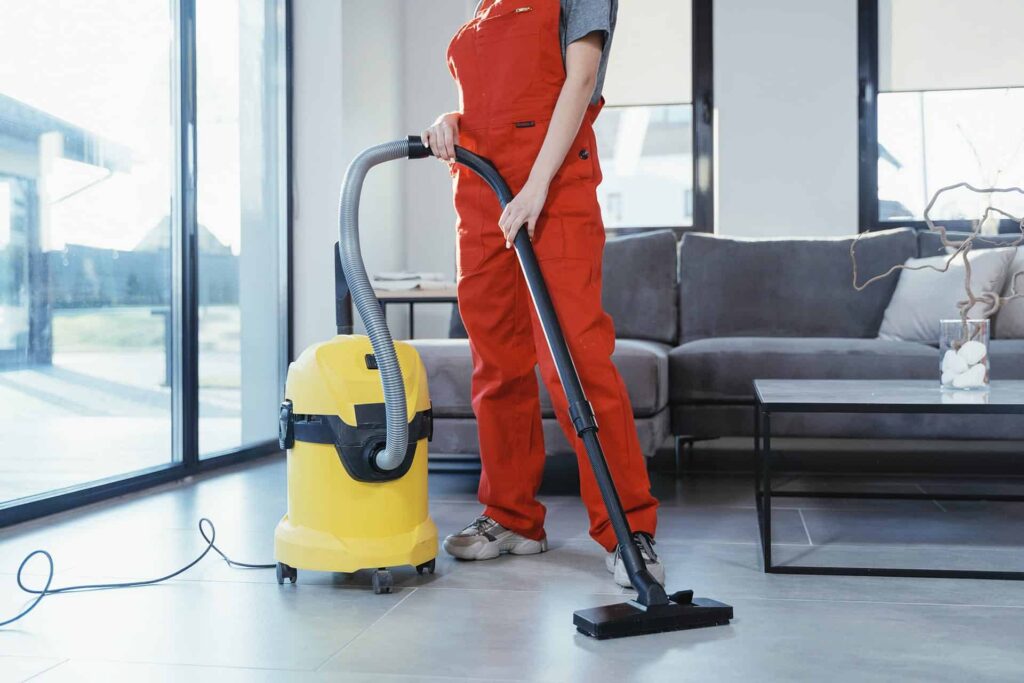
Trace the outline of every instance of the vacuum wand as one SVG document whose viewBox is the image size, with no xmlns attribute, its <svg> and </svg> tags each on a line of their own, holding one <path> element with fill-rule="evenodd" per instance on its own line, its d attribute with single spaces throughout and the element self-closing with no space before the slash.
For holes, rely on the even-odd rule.
<svg viewBox="0 0 1024 683">
<path fill-rule="evenodd" d="M 732 617 L 732 608 L 710 600 L 694 602 L 691 591 L 684 591 L 668 596 L 664 588 L 648 571 L 633 537 L 598 437 L 598 425 L 591 405 L 586 397 L 574 364 L 527 230 L 519 229 L 513 244 L 558 374 L 567 398 L 570 416 L 578 436 L 583 442 L 621 552 L 628 575 L 638 594 L 635 602 L 578 611 L 573 619 L 579 631 L 595 637 L 604 638 L 727 623 Z M 494 191 L 503 209 L 514 198 L 513 193 L 495 166 L 489 161 L 457 145 L 455 161 L 478 174 Z M 418 136 L 409 136 L 409 156 L 412 160 L 433 155 Z"/>
</svg>

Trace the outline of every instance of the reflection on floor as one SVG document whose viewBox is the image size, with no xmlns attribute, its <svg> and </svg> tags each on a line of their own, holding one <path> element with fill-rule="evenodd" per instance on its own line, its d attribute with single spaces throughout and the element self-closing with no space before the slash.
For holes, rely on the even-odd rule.
<svg viewBox="0 0 1024 683">
<path fill-rule="evenodd" d="M 654 489 L 663 503 L 658 541 L 672 588 L 686 588 L 735 605 L 736 621 L 726 627 L 596 643 L 575 633 L 570 621 L 573 609 L 624 599 L 603 568 L 602 551 L 586 537 L 586 514 L 572 491 L 573 481 L 552 481 L 541 493 L 547 508 L 551 552 L 535 557 L 507 557 L 485 563 L 458 563 L 442 556 L 435 576 L 419 577 L 411 570 L 398 572 L 394 595 L 373 596 L 366 576 L 344 577 L 300 571 L 297 585 L 277 586 L 272 572 L 233 570 L 210 558 L 181 578 L 160 587 L 51 597 L 13 631 L 0 632 L 0 680 L 77 681 L 83 680 L 290 681 L 526 680 L 531 681 L 864 681 L 868 680 L 1019 681 L 1024 667 L 1024 582 L 765 575 L 760 570 L 751 484 L 747 475 L 690 475 L 683 479 L 655 474 Z M 88 580 L 148 577 L 183 563 L 202 546 L 194 527 L 201 514 L 214 518 L 224 550 L 242 560 L 267 561 L 272 555 L 272 530 L 286 504 L 283 460 L 276 459 L 0 532 L 0 614 L 11 613 L 24 603 L 12 577 L 23 554 L 42 545 L 55 553 L 59 584 Z M 919 501 L 833 501 L 781 498 L 774 519 L 779 560 L 925 566 L 963 566 L 1024 571 L 1024 505 Z M 478 514 L 473 475 L 432 475 L 432 513 L 442 531 L 455 530 Z M 991 483 L 924 478 L 882 483 L 858 477 L 842 485 L 963 489 Z M 1022 489 L 1024 482 L 1003 480 L 1000 487 Z M 812 485 L 798 478 L 790 486 Z"/>
<path fill-rule="evenodd" d="M 171 461 L 171 391 L 165 383 L 165 357 L 161 350 L 98 352 L 68 352 L 54 354 L 53 364 L 0 371 L 0 503 L 164 464 Z M 242 433 L 237 376 L 233 388 L 214 386 L 200 390 L 200 441 L 203 452 L 214 452 L 237 447 Z M 202 356 L 204 370 L 211 378 L 226 375 L 237 369 L 238 355 L 208 352 Z"/>
</svg>

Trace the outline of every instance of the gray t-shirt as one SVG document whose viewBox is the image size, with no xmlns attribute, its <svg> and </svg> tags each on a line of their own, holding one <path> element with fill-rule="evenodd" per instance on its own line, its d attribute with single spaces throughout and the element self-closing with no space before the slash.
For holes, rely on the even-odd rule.
<svg viewBox="0 0 1024 683">
<path fill-rule="evenodd" d="M 581 39 L 593 32 L 602 32 L 605 36 L 603 52 L 600 64 L 592 103 L 596 104 L 601 97 L 616 23 L 618 0 L 560 0 L 561 8 L 560 30 L 562 54 L 564 62 L 568 45 Z M 480 9 L 482 1 L 477 4 L 476 12 Z"/>
</svg>

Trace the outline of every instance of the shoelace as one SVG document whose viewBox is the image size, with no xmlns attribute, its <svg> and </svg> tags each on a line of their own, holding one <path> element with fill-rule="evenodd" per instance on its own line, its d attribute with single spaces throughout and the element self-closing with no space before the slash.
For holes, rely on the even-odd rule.
<svg viewBox="0 0 1024 683">
<path fill-rule="evenodd" d="M 658 557 L 653 547 L 655 542 L 650 536 L 644 533 L 636 533 L 634 536 L 634 541 L 638 546 L 645 562 L 658 562 Z"/>
<path fill-rule="evenodd" d="M 654 563 L 658 562 L 658 557 L 653 548 L 655 541 L 647 534 L 642 532 L 638 532 L 633 535 L 633 540 L 640 552 L 641 556 L 645 563 Z M 616 546 L 616 561 L 621 557 L 621 547 Z"/>
<path fill-rule="evenodd" d="M 463 529 L 462 534 L 465 535 L 468 533 L 475 534 L 484 534 L 498 524 L 496 521 L 486 516 L 480 516 L 473 522 Z"/>
</svg>

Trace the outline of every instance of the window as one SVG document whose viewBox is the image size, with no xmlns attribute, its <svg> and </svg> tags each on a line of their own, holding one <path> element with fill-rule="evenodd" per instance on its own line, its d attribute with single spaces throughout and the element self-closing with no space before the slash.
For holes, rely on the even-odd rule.
<svg viewBox="0 0 1024 683">
<path fill-rule="evenodd" d="M 0 29 L 0 432 L 4 436 L 0 456 L 0 524 L 74 505 L 129 482 L 168 481 L 198 468 L 197 440 L 219 454 L 258 444 L 266 451 L 273 436 L 284 361 L 281 246 L 286 224 L 281 210 L 284 167 L 284 0 L 106 0 L 80 3 L 55 0 L 5 4 Z M 190 168 L 190 122 L 198 89 L 198 168 Z M 249 306 L 241 294 L 249 268 L 257 268 L 259 306 Z M 230 429 L 218 424 L 202 437 L 199 415 L 234 419 Z M 198 259 L 190 256 L 190 226 L 196 226 L 195 195 L 199 198 Z M 188 69 L 192 46 L 202 36 L 195 74 Z M 192 281 L 199 281 L 198 307 L 187 294 Z M 257 254 L 246 264 L 243 237 Z M 195 374 L 207 393 L 196 397 Z M 198 314 L 199 334 L 187 321 Z M 246 362 L 260 367 L 246 375 Z"/>
<path fill-rule="evenodd" d="M 939 189 L 963 181 L 979 187 L 1024 186 L 1024 64 L 1017 46 L 1004 38 L 1005 27 L 1024 23 L 1024 3 L 984 0 L 968 3 L 957 0 L 861 0 L 862 69 L 869 74 L 862 99 L 862 116 L 870 117 L 877 124 L 877 142 L 862 134 L 862 223 L 865 228 L 890 225 L 923 225 L 924 209 Z M 955 227 L 967 227 L 979 217 L 990 198 L 965 191 L 942 194 L 930 215 Z M 1024 215 L 1024 203 L 1009 195 L 1000 199 L 1000 207 Z M 877 100 L 872 107 L 871 84 L 876 82 Z M 1011 221 L 1002 221 L 1003 230 L 1017 229 Z M 865 53 L 864 47 L 874 41 L 878 47 Z"/>
<path fill-rule="evenodd" d="M 695 134 L 693 96 L 696 89 L 703 93 L 699 101 L 710 109 L 710 1 L 652 0 L 620 4 L 613 54 L 605 84 L 606 106 L 595 125 L 604 179 L 597 191 L 607 229 L 656 228 L 662 227 L 710 229 L 710 172 L 706 172 L 699 185 L 709 214 L 695 222 L 695 172 L 697 157 L 694 147 L 695 140 L 704 140 Z M 710 159 L 710 134 L 701 150 L 705 158 Z M 699 42 L 697 34 L 706 32 L 707 39 Z"/>
</svg>

